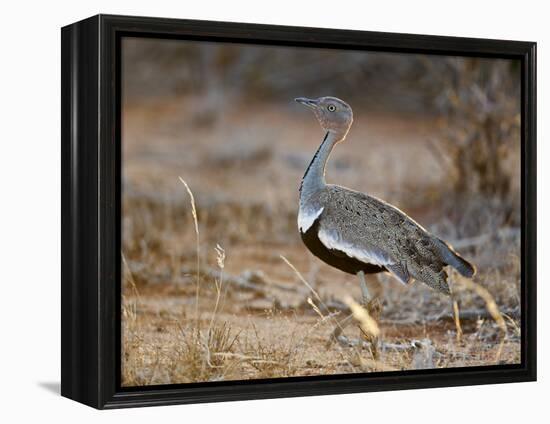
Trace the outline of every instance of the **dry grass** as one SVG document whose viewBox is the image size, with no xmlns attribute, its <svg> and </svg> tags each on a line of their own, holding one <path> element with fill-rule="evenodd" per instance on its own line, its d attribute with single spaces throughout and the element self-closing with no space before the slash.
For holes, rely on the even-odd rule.
<svg viewBox="0 0 550 424">
<path fill-rule="evenodd" d="M 328 171 L 329 180 L 378 195 L 400 206 L 433 231 L 455 243 L 458 250 L 477 265 L 478 273 L 473 283 L 451 272 L 452 300 L 416 282 L 405 288 L 386 275 L 367 277 L 370 288 L 383 302 L 378 324 L 352 299 L 361 299 L 357 280 L 321 263 L 308 252 L 299 239 L 295 222 L 298 184 L 304 169 L 320 138 L 316 127 L 267 108 L 254 108 L 256 119 L 262 123 L 263 144 L 254 140 L 259 128 L 247 128 L 234 132 L 246 111 L 230 112 L 216 127 L 193 129 L 193 137 L 181 141 L 182 125 L 178 120 L 189 105 L 164 101 L 155 106 L 125 108 L 123 212 L 123 289 L 122 382 L 126 386 L 418 369 L 516 363 L 520 361 L 520 286 L 519 235 L 513 219 L 497 216 L 500 209 L 473 193 L 462 205 L 446 193 L 451 189 L 426 140 L 437 133 L 438 123 L 428 117 L 375 115 L 359 110 L 349 141 L 337 148 Z M 344 343 L 328 343 L 336 325 L 352 311 L 362 326 L 350 325 L 342 333 Z M 510 189 L 510 207 L 519 207 L 519 194 Z M 409 166 L 421 162 L 422 169 Z"/>
</svg>

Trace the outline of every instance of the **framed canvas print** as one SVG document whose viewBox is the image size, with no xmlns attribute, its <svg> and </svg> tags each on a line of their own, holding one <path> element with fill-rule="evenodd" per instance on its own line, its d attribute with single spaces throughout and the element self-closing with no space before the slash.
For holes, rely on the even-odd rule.
<svg viewBox="0 0 550 424">
<path fill-rule="evenodd" d="M 535 43 L 199 21 L 99 15 L 62 28 L 62 395 L 97 408 L 106 408 L 527 381 L 536 377 Z"/>
</svg>

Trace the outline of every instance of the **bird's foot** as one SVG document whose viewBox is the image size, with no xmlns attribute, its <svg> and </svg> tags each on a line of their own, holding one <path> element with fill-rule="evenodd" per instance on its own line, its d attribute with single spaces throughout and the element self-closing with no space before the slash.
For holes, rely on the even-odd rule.
<svg viewBox="0 0 550 424">
<path fill-rule="evenodd" d="M 337 321 L 335 326 L 327 342 L 326 347 L 327 349 L 331 346 L 334 341 L 338 342 L 341 346 L 345 347 L 349 347 L 349 343 L 347 337 L 342 334 L 345 328 L 351 323 L 354 315 L 350 314 L 340 321 Z"/>
<path fill-rule="evenodd" d="M 363 298 L 363 300 L 361 304 L 366 310 L 369 314 L 377 323 L 379 322 L 382 310 L 382 304 L 377 296 L 376 298 L 368 299 Z"/>
<path fill-rule="evenodd" d="M 363 338 L 349 338 L 342 334 L 336 337 L 332 337 L 326 344 L 327 349 L 335 342 L 343 348 L 357 348 L 367 350 L 371 353 L 374 359 L 379 359 L 380 343 L 377 338 L 368 341 Z"/>
<path fill-rule="evenodd" d="M 380 318 L 382 310 L 382 305 L 378 297 L 367 299 L 363 297 L 362 307 L 368 312 L 369 316 L 374 320 L 377 327 L 379 324 Z M 378 336 L 372 334 L 366 331 L 359 325 L 360 337 L 363 341 L 363 345 L 369 348 L 371 352 L 374 359 L 379 359 L 379 350 L 378 348 L 380 340 L 379 340 Z"/>
<path fill-rule="evenodd" d="M 378 349 L 379 339 L 364 331 L 359 324 L 360 334 L 360 339 L 350 339 L 343 334 L 344 329 L 351 324 L 355 320 L 353 314 L 350 314 L 340 321 L 337 322 L 326 344 L 327 350 L 336 341 L 340 346 L 345 347 L 361 346 L 370 349 L 375 359 L 378 357 Z M 368 313 L 371 318 L 378 324 L 382 309 L 382 305 L 378 298 L 368 299 L 363 298 L 361 305 Z"/>
</svg>

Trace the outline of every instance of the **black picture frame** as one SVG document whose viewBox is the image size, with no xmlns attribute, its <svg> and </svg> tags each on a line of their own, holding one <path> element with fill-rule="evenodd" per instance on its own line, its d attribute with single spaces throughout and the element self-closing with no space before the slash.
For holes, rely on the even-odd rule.
<svg viewBox="0 0 550 424">
<path fill-rule="evenodd" d="M 62 196 L 62 357 L 61 394 L 98 409 L 344 393 L 532 381 L 536 380 L 536 42 L 525 42 L 311 28 L 105 15 L 98 15 L 62 28 L 62 90 L 61 94 Z M 522 229 L 521 364 L 511 365 L 311 377 L 127 388 L 120 386 L 120 284 L 121 154 L 120 137 L 121 87 L 120 56 L 121 38 L 125 36 L 131 36 L 366 50 L 518 59 L 521 63 L 521 158 L 522 188 L 521 193 Z"/>
</svg>

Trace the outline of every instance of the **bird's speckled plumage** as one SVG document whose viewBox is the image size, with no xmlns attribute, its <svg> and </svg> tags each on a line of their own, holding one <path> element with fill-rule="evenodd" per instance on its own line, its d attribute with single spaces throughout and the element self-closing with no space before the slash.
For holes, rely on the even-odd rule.
<svg viewBox="0 0 550 424">
<path fill-rule="evenodd" d="M 329 264 L 349 273 L 388 271 L 405 285 L 414 278 L 443 293 L 450 294 L 445 266 L 450 265 L 466 277 L 473 277 L 475 268 L 454 251 L 448 244 L 429 232 L 399 209 L 377 198 L 341 186 L 326 184 L 324 180 L 325 166 L 333 147 L 345 138 L 353 119 L 350 106 L 336 98 L 326 97 L 314 100 L 301 98 L 296 100 L 312 108 L 327 133 L 304 176 L 300 190 L 300 208 L 298 222 L 304 243 L 318 257 Z M 339 115 L 334 118 L 336 125 L 330 126 L 333 112 Z"/>
<path fill-rule="evenodd" d="M 473 267 L 460 257 L 445 243 L 430 233 L 403 212 L 391 205 L 379 199 L 359 192 L 335 185 L 328 185 L 318 193 L 318 202 L 324 208 L 318 219 L 318 236 L 327 245 L 332 239 L 332 246 L 336 249 L 340 246 L 347 246 L 346 251 L 359 260 L 383 267 L 392 273 L 397 279 L 406 284 L 414 278 L 441 292 L 448 293 L 447 274 L 443 267 L 451 264 L 462 274 L 468 277 L 473 275 Z"/>
</svg>

